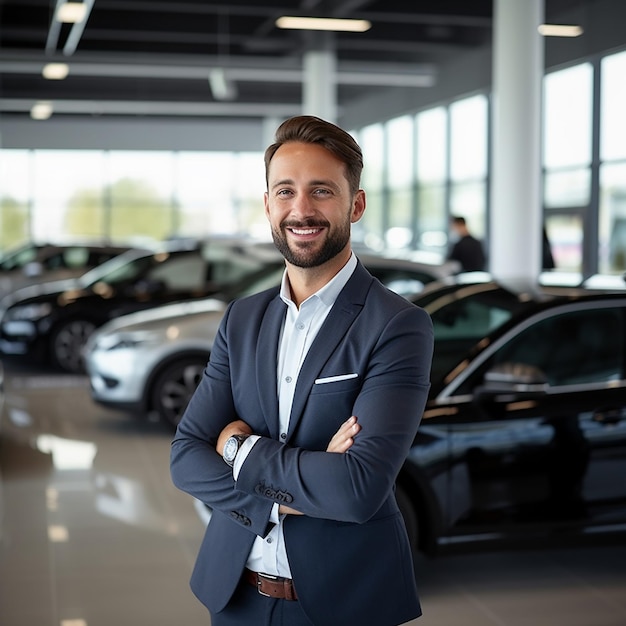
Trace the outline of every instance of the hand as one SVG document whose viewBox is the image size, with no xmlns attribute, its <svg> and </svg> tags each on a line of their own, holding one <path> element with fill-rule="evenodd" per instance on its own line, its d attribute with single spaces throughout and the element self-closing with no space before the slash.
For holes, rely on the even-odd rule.
<svg viewBox="0 0 626 626">
<path fill-rule="evenodd" d="M 339 429 L 332 438 L 325 452 L 340 453 L 344 453 L 354 444 L 354 437 L 361 429 L 360 423 L 358 424 L 356 416 L 351 416 L 348 420 L 341 425 Z"/>
<path fill-rule="evenodd" d="M 304 514 L 286 505 L 279 505 L 279 514 L 282 515 L 302 515 Z"/>
<path fill-rule="evenodd" d="M 361 430 L 361 426 L 357 422 L 356 416 L 351 416 L 347 421 L 342 424 L 331 440 L 325 452 L 340 453 L 344 453 L 351 447 L 354 442 L 354 436 Z M 285 505 L 279 505 L 279 514 L 296 515 L 303 515 L 302 513 L 292 508 Z"/>
<path fill-rule="evenodd" d="M 253 434 L 251 428 L 243 420 L 235 420 L 227 425 L 220 433 L 216 446 L 216 450 L 222 457 L 225 444 L 228 438 L 236 434 L 248 435 Z"/>
</svg>

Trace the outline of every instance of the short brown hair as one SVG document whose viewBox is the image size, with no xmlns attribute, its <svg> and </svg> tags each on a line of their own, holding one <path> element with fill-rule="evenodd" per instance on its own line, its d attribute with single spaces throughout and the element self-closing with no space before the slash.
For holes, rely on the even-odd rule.
<svg viewBox="0 0 626 626">
<path fill-rule="evenodd" d="M 269 168 L 270 162 L 276 152 L 284 143 L 297 142 L 321 145 L 346 165 L 345 175 L 352 194 L 356 193 L 360 187 L 360 180 L 363 167 L 363 161 L 361 149 L 352 136 L 338 126 L 314 116 L 295 116 L 286 120 L 278 127 L 275 136 L 275 142 L 266 149 L 265 156 L 266 184 L 269 179 Z"/>
</svg>

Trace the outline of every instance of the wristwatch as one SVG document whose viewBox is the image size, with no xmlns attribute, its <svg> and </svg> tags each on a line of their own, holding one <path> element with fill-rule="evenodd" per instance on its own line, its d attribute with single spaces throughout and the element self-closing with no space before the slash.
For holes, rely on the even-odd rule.
<svg viewBox="0 0 626 626">
<path fill-rule="evenodd" d="M 232 467 L 234 463 L 237 454 L 243 442 L 247 439 L 249 435 L 243 434 L 237 434 L 228 438 L 225 443 L 223 451 L 223 459 L 228 465 Z"/>
</svg>

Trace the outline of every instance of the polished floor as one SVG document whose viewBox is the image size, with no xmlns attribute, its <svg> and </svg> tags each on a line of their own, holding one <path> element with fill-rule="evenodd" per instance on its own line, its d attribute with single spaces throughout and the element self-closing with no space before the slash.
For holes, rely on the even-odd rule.
<svg viewBox="0 0 626 626">
<path fill-rule="evenodd" d="M 5 399 L 0 426 L 0 626 L 209 626 L 210 618 L 188 589 L 188 579 L 204 527 L 193 501 L 170 485 L 168 465 L 171 432 L 164 425 L 95 406 L 90 399 L 85 377 L 56 375 L 5 362 Z M 411 624 L 426 626 L 626 626 L 626 544 L 570 548 L 538 548 L 501 552 L 477 552 L 418 560 L 416 566 L 425 616 Z"/>
</svg>

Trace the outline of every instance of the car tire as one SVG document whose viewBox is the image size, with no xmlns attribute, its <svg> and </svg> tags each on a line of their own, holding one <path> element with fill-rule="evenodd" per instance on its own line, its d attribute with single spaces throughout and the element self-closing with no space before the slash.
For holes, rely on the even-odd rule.
<svg viewBox="0 0 626 626">
<path fill-rule="evenodd" d="M 82 353 L 85 343 L 96 327 L 94 323 L 86 319 L 73 319 L 62 323 L 55 328 L 51 336 L 50 349 L 50 357 L 53 365 L 62 370 L 73 373 L 83 373 L 85 368 Z"/>
<path fill-rule="evenodd" d="M 406 490 L 400 484 L 396 484 L 396 500 L 403 517 L 407 531 L 413 554 L 417 553 L 419 541 L 419 524 L 417 511 Z"/>
<path fill-rule="evenodd" d="M 199 383 L 209 357 L 202 357 L 198 355 L 184 358 L 170 363 L 161 370 L 155 378 L 151 386 L 150 399 L 150 408 L 157 413 L 161 420 L 176 428 L 190 399 Z"/>
</svg>

